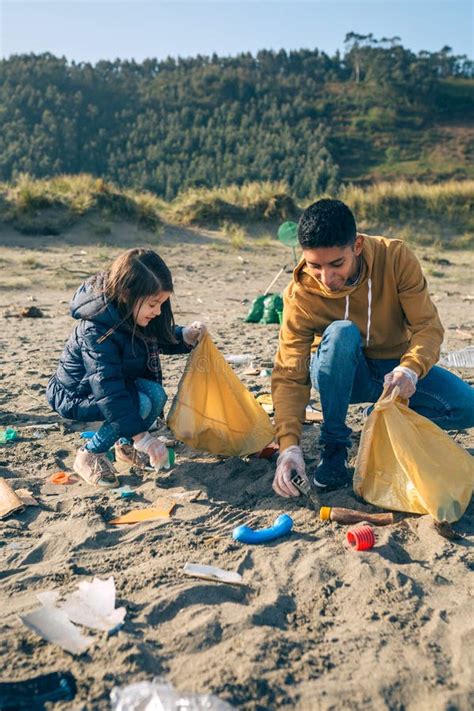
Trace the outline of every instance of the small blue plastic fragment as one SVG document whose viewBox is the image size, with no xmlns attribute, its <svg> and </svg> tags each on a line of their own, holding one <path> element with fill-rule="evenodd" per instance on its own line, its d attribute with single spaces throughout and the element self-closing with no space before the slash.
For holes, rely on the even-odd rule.
<svg viewBox="0 0 474 711">
<path fill-rule="evenodd" d="M 248 526 L 244 525 L 239 526 L 234 529 L 232 535 L 234 540 L 244 543 L 253 544 L 258 544 L 268 542 L 289 534 L 293 526 L 293 520 L 288 514 L 281 514 L 275 521 L 272 527 L 256 530 Z"/>
<path fill-rule="evenodd" d="M 117 491 L 121 498 L 126 498 L 124 499 L 132 498 L 136 495 L 136 491 L 132 489 L 129 485 L 125 485 L 125 486 L 120 487 Z"/>
</svg>

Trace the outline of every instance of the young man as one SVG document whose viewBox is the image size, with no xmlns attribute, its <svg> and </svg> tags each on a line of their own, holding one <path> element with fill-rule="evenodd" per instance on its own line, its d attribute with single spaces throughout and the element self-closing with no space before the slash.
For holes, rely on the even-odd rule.
<svg viewBox="0 0 474 711">
<path fill-rule="evenodd" d="M 408 399 L 412 408 L 445 429 L 461 429 L 474 425 L 474 389 L 450 372 L 434 365 L 438 360 L 444 332 L 417 259 L 403 241 L 357 234 L 353 213 L 342 201 L 323 198 L 306 209 L 299 222 L 298 236 L 303 256 L 284 295 L 283 321 L 272 380 L 272 392 L 280 451 L 273 486 L 276 493 L 286 497 L 299 495 L 291 480 L 292 470 L 306 478 L 304 458 L 299 443 L 311 386 L 319 390 L 324 420 L 320 436 L 322 455 L 313 476 L 313 483 L 321 491 L 338 488 L 351 482 L 346 459 L 352 433 L 346 422 L 349 403 L 376 402 L 385 387 L 400 387 L 400 397 Z"/>
</svg>

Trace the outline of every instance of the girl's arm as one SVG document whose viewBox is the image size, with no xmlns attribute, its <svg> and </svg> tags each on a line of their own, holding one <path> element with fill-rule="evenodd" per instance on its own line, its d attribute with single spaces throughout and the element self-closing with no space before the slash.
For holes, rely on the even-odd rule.
<svg viewBox="0 0 474 711">
<path fill-rule="evenodd" d="M 183 338 L 183 334 L 184 326 L 176 326 L 175 331 L 175 336 L 178 342 L 175 344 L 160 345 L 160 351 L 165 355 L 189 354 L 193 350 L 193 346 L 186 344 Z"/>
<path fill-rule="evenodd" d="M 96 342 L 104 332 L 95 326 L 86 326 L 82 336 L 81 348 L 85 367 L 94 398 L 106 421 L 116 429 L 117 437 L 124 437 L 129 438 L 146 431 L 145 423 L 139 414 L 138 405 L 134 400 L 131 393 L 127 388 L 123 373 L 121 352 L 112 334 L 101 343 Z"/>
</svg>

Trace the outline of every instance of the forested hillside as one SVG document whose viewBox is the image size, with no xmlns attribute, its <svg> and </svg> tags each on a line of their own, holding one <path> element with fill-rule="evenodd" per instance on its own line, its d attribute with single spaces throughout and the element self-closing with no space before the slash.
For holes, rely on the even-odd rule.
<svg viewBox="0 0 474 711">
<path fill-rule="evenodd" d="M 49 54 L 15 56 L 0 62 L 0 180 L 10 180 L 25 172 L 38 178 L 86 172 L 126 187 L 145 188 L 169 200 L 185 188 L 242 184 L 249 181 L 284 180 L 296 197 L 303 198 L 336 189 L 340 183 L 405 177 L 429 180 L 473 177 L 472 157 L 474 80 L 473 64 L 464 57 L 454 57 L 447 46 L 437 53 L 414 53 L 400 45 L 399 38 L 376 39 L 351 33 L 347 36 L 345 54 L 330 56 L 316 50 L 262 52 L 231 57 L 198 57 L 189 59 L 147 60 L 142 63 L 123 61 L 75 64 Z"/>
</svg>

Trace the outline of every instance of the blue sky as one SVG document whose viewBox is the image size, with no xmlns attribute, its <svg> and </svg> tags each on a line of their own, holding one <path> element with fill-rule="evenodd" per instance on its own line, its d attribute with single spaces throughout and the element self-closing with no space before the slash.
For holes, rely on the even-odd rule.
<svg viewBox="0 0 474 711">
<path fill-rule="evenodd" d="M 72 60 L 94 62 L 103 59 L 134 59 L 141 62 L 146 57 L 189 56 L 204 54 L 234 55 L 244 51 L 255 52 L 262 48 L 271 49 L 319 48 L 331 54 L 342 48 L 346 32 L 372 33 L 377 37 L 399 35 L 404 45 L 415 51 L 423 49 L 433 51 L 449 44 L 455 53 L 473 55 L 473 3 L 469 0 L 291 0 L 216 0 L 204 2 L 200 0 L 175 0 L 171 2 L 132 0 L 49 0 L 0 0 L 0 56 L 6 57 L 12 54 L 49 52 Z"/>
</svg>

